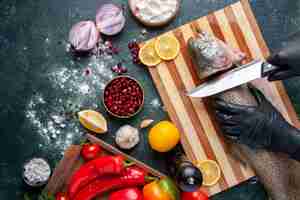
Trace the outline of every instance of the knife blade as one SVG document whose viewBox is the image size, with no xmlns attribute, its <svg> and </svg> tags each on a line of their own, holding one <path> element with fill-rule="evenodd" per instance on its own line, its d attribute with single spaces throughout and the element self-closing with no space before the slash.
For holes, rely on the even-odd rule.
<svg viewBox="0 0 300 200">
<path fill-rule="evenodd" d="M 225 91 L 241 85 L 252 81 L 256 79 L 265 77 L 277 69 L 277 67 L 266 62 L 261 60 L 255 60 L 251 62 L 228 71 L 221 75 L 209 80 L 197 87 L 188 92 L 187 94 L 189 97 L 200 98 L 211 96 Z"/>
</svg>

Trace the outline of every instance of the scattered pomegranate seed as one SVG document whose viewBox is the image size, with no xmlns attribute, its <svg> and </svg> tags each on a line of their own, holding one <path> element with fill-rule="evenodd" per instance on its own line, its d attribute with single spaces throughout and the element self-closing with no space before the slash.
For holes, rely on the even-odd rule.
<svg viewBox="0 0 300 200">
<path fill-rule="evenodd" d="M 123 73 L 127 73 L 127 71 L 128 71 L 126 67 L 122 66 L 121 69 L 122 74 Z"/>
<path fill-rule="evenodd" d="M 113 46 L 112 41 L 108 40 L 106 42 L 105 40 L 105 44 L 104 42 L 105 46 L 107 46 L 108 48 L 112 48 Z"/>
<path fill-rule="evenodd" d="M 128 47 L 131 53 L 132 61 L 135 64 L 141 64 L 141 62 L 138 57 L 139 51 L 140 49 L 138 43 L 135 41 L 130 42 L 128 43 Z"/>
<path fill-rule="evenodd" d="M 90 68 L 86 68 L 84 71 L 84 75 L 86 76 L 90 75 L 92 71 L 91 70 Z"/>
<path fill-rule="evenodd" d="M 119 53 L 119 49 L 115 47 L 112 47 L 111 50 L 113 54 L 118 54 Z"/>
<path fill-rule="evenodd" d="M 127 73 L 127 71 L 128 71 L 126 67 L 121 64 L 123 63 L 118 63 L 118 64 L 111 67 L 111 70 L 116 73 L 120 74 Z"/>
<path fill-rule="evenodd" d="M 134 48 L 135 44 L 133 42 L 129 42 L 128 45 L 129 50 L 130 49 Z"/>
<path fill-rule="evenodd" d="M 114 65 L 111 69 L 112 71 L 116 73 L 118 70 L 120 68 L 116 65 Z"/>
</svg>

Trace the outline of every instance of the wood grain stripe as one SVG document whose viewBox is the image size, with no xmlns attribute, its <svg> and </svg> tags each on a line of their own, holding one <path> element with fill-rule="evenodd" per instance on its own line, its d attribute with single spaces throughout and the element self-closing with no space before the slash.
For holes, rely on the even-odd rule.
<svg viewBox="0 0 300 200">
<path fill-rule="evenodd" d="M 214 13 L 212 13 L 208 15 L 207 18 L 207 19 L 214 34 L 217 38 L 223 41 L 225 41 L 224 35 L 223 35 L 219 25 L 218 22 L 217 18 L 215 17 Z"/>
<path fill-rule="evenodd" d="M 189 114 L 184 106 L 184 104 L 181 99 L 179 92 L 179 91 L 176 90 L 176 86 L 169 72 L 165 63 L 162 63 L 156 67 L 158 71 L 160 77 L 165 88 L 167 88 L 167 93 L 169 97 L 173 97 L 170 99 L 176 110 L 177 115 L 180 120 L 182 125 L 183 125 L 184 133 L 188 133 L 189 136 L 188 140 L 194 150 L 196 149 L 198 154 L 194 154 L 197 160 L 207 159 L 207 157 L 201 145 L 196 132 L 189 117 Z"/>
<path fill-rule="evenodd" d="M 241 3 L 244 11 L 246 15 L 247 19 L 250 24 L 251 28 L 255 35 L 259 45 L 262 53 L 263 53 L 264 58 L 267 58 L 270 54 L 269 50 L 264 39 L 263 38 L 261 31 L 255 19 L 255 17 L 250 6 L 248 1 L 246 0 L 241 0 Z M 282 99 L 284 104 L 287 109 L 288 114 L 290 117 L 293 124 L 300 128 L 300 122 L 293 106 L 286 92 L 282 83 L 283 82 L 275 82 L 276 89 L 277 89 Z"/>
<path fill-rule="evenodd" d="M 244 40 L 250 51 L 253 59 L 263 58 L 263 55 L 260 49 L 255 36 L 253 32 L 248 30 L 251 30 L 251 28 L 248 22 L 242 7 L 240 3 L 235 3 L 237 4 L 232 5 L 228 11 L 232 16 L 232 20 L 233 24 L 237 24 L 240 29 L 243 36 Z M 248 42 L 252 41 L 251 42 L 251 43 Z"/>
<path fill-rule="evenodd" d="M 211 119 L 207 112 L 207 109 L 202 102 L 198 99 L 192 99 L 191 101 L 194 109 L 197 114 L 197 116 L 200 120 L 205 131 L 199 134 L 205 134 L 208 140 L 214 151 L 217 156 L 213 159 L 215 160 L 224 162 L 228 162 L 223 166 L 225 166 L 223 170 L 227 175 L 228 173 L 228 178 L 227 182 L 231 185 L 237 184 L 236 176 L 240 182 L 246 178 L 242 174 L 238 164 L 234 163 L 230 163 L 229 159 L 227 159 L 227 154 L 222 150 L 225 148 L 217 134 L 213 124 Z M 194 84 L 199 82 L 199 77 L 197 76 L 195 77 L 194 82 L 190 80 L 191 74 L 195 73 L 194 65 L 189 65 L 190 56 L 183 56 L 179 55 L 175 61 L 177 64 L 173 67 L 176 67 L 185 86 L 185 89 L 189 90 L 193 89 L 196 85 Z M 174 34 L 177 38 L 182 46 L 186 46 L 187 40 L 195 34 L 188 26 L 182 26 L 181 28 L 174 31 Z M 182 48 L 181 53 L 183 55 L 187 54 L 186 48 Z M 180 64 L 185 62 L 187 66 L 188 70 L 186 68 L 180 67 Z M 235 171 L 230 167 L 234 166 Z M 179 77 L 174 77 L 175 80 Z"/>
<path fill-rule="evenodd" d="M 184 26 L 181 26 L 183 27 L 177 29 L 174 31 L 173 32 L 176 37 L 178 40 L 181 46 L 181 55 L 182 55 L 187 66 L 192 66 L 188 69 L 196 69 L 196 67 L 194 64 L 188 51 L 187 45 L 188 39 L 194 36 L 193 34 L 189 34 L 188 36 L 189 37 L 185 39 L 182 32 Z M 200 84 L 200 81 L 198 77 L 198 73 L 197 70 L 190 70 L 190 73 L 192 77 L 192 80 L 190 81 L 194 81 L 197 85 Z M 190 30 L 185 30 L 188 31 Z"/>
<path fill-rule="evenodd" d="M 300 128 L 300 122 L 296 112 L 288 95 L 286 91 L 282 82 L 276 82 L 274 83 L 280 96 L 282 99 L 284 104 L 287 109 L 288 114 L 291 120 L 291 123 L 297 127 L 298 128 Z"/>
<path fill-rule="evenodd" d="M 189 114 L 189 116 L 198 136 L 199 140 L 201 143 L 203 147 L 208 159 L 214 160 L 218 160 L 216 158 L 215 152 L 216 154 L 217 152 L 213 150 L 206 135 L 202 126 L 202 124 L 198 117 L 194 107 L 191 101 L 185 94 L 185 92 L 183 92 L 179 95 L 181 96 L 182 100 L 186 107 Z M 178 90 L 181 91 L 186 91 L 185 85 L 184 85 L 176 68 L 176 64 L 173 62 L 168 62 L 167 65 L 170 73 L 175 83 Z M 222 171 L 222 177 L 219 182 L 220 185 L 222 190 L 226 189 L 229 185 L 226 180 L 224 175 Z"/>
<path fill-rule="evenodd" d="M 222 148 L 226 151 L 227 148 L 223 141 L 223 135 L 215 119 L 214 114 L 210 108 L 209 102 L 208 99 L 203 99 L 204 105 L 204 106 L 209 117 L 210 126 L 214 129 L 212 133 L 216 133 L 216 137 L 215 140 L 220 142 L 221 146 L 220 148 Z M 210 34 L 214 35 L 214 33 L 211 26 L 206 18 L 202 18 L 198 20 L 198 23 L 191 23 L 194 28 L 194 29 L 199 30 L 205 31 L 209 33 Z M 232 168 L 235 175 L 239 181 L 241 180 L 245 180 L 245 178 L 240 167 L 241 165 L 233 161 L 233 159 L 228 158 L 229 156 L 227 151 L 227 157 L 226 159 L 230 164 Z M 224 37 L 221 31 L 217 34 L 222 34 L 222 36 L 220 37 L 224 38 Z M 216 22 L 214 22 L 215 27 L 219 24 Z M 221 29 L 219 28 L 218 28 L 219 30 Z"/>
<path fill-rule="evenodd" d="M 232 168 L 233 172 L 238 180 L 239 181 L 241 181 L 245 179 L 245 177 L 242 171 L 241 166 L 240 164 L 229 158 L 230 156 L 226 149 L 227 149 L 226 144 L 224 144 L 223 139 L 223 135 L 215 118 L 214 112 L 212 111 L 209 100 L 208 99 L 204 99 L 203 101 L 205 105 L 209 118 L 210 118 L 211 126 L 214 130 L 213 129 L 212 133 L 216 133 L 216 138 L 213 140 L 217 140 L 220 141 L 221 147 L 225 150 L 224 154 L 227 153 L 226 159 L 230 164 Z M 208 31 L 209 29 L 210 34 L 215 33 L 217 32 L 212 30 L 214 29 L 212 28 L 216 28 L 218 29 L 218 33 L 225 42 L 226 38 L 221 30 L 220 25 L 219 27 L 219 22 L 216 20 L 213 21 L 214 25 L 212 26 L 208 21 L 208 26 L 207 23 L 203 23 L 204 21 L 199 20 L 198 23 L 192 23 L 194 27 L 196 26 L 198 30 L 202 29 L 201 24 L 206 24 L 205 26 Z M 211 14 L 215 20 L 216 18 L 213 13 Z M 216 35 L 213 36 L 217 37 Z"/>
<path fill-rule="evenodd" d="M 203 17 L 201 18 L 196 21 L 192 23 L 191 23 L 193 27 L 197 27 L 198 30 L 201 26 L 201 30 L 206 32 L 212 35 L 214 35 L 214 33 L 210 26 L 209 21 L 208 23 L 207 17 Z"/>
<path fill-rule="evenodd" d="M 249 24 L 245 13 L 240 11 L 243 11 L 243 7 L 242 7 L 241 3 L 237 3 L 232 6 L 233 15 L 234 14 L 235 16 L 237 21 L 235 22 L 240 26 L 247 44 L 250 48 L 253 58 L 263 58 L 263 53 L 262 53 L 255 36 L 253 32 L 248 30 L 251 30 L 251 28 L 250 24 Z M 291 121 L 290 117 L 288 114 L 287 108 L 284 105 L 284 103 L 280 96 L 280 95 L 275 85 L 271 83 L 272 84 L 266 84 L 263 86 L 268 87 L 272 89 L 265 89 L 265 92 L 267 96 L 272 96 L 273 102 L 274 103 L 275 101 L 275 103 L 283 114 L 287 119 L 289 121 Z M 258 80 L 255 82 L 262 81 L 267 82 L 263 80 Z M 264 84 L 259 84 L 262 85 Z"/>
<path fill-rule="evenodd" d="M 220 26 L 221 31 L 224 36 L 226 43 L 232 47 L 236 49 L 240 49 L 236 40 L 233 33 L 229 23 L 226 18 L 225 14 L 223 10 L 221 10 L 214 13 Z M 240 171 L 237 173 L 240 173 L 244 175 L 244 177 L 253 177 L 254 174 L 252 170 L 249 168 L 245 169 L 243 165 L 240 165 Z M 233 162 L 236 162 L 235 158 L 234 160 L 233 158 Z"/>
<path fill-rule="evenodd" d="M 175 62 L 171 61 L 166 63 L 168 67 L 170 73 L 176 85 L 178 91 L 184 91 L 180 94 L 189 114 L 189 116 L 197 132 L 197 134 L 201 142 L 204 147 L 205 152 L 208 158 L 213 160 L 217 160 L 216 157 L 215 153 L 219 153 L 218 152 L 213 150 L 211 144 L 210 146 L 209 140 L 202 125 L 203 122 L 200 121 L 196 110 L 200 108 L 194 106 L 191 100 L 191 99 L 186 96 L 185 92 L 187 89 L 191 89 L 192 88 L 188 88 L 186 84 L 184 84 L 183 80 L 184 78 L 191 79 L 191 74 L 187 73 L 184 72 L 184 75 L 179 73 L 182 69 L 181 67 L 177 67 L 181 63 L 185 62 L 181 54 L 175 59 Z M 228 187 L 228 183 L 226 181 L 223 174 L 222 180 L 220 182 L 222 189 Z M 183 48 L 181 52 L 184 51 Z M 184 42 L 186 41 L 182 41 L 180 42 Z M 175 35 L 178 35 L 178 31 L 177 34 Z M 230 171 L 227 172 L 230 173 Z"/>
<path fill-rule="evenodd" d="M 177 115 L 176 110 L 173 105 L 169 97 L 166 93 L 166 89 L 162 83 L 162 82 L 158 73 L 157 69 L 153 67 L 154 68 L 149 68 L 153 81 L 154 79 L 155 85 L 160 94 L 162 100 L 164 104 L 167 108 L 168 113 L 172 121 L 174 122 L 181 133 L 184 133 L 184 130 L 180 121 Z M 190 159 L 195 160 L 196 160 L 196 157 L 192 147 L 187 138 L 185 134 L 181 134 L 181 142 L 185 151 L 185 152 Z"/>
<path fill-rule="evenodd" d="M 180 76 L 176 68 L 176 65 L 173 60 L 169 62 L 166 62 L 167 68 L 168 69 L 173 81 L 174 81 L 177 91 L 179 91 L 179 94 L 185 106 L 193 127 L 194 127 L 196 132 L 203 147 L 205 153 L 208 159 L 214 159 L 215 161 L 215 156 L 213 151 L 204 132 L 203 128 L 199 119 L 194 109 L 193 108 L 192 102 L 190 100 L 186 95 L 186 88 L 182 81 Z"/>
<path fill-rule="evenodd" d="M 250 24 L 252 29 L 251 29 L 255 35 L 259 46 L 260 46 L 261 51 L 265 59 L 266 58 L 268 57 L 270 53 L 265 41 L 263 37 L 259 27 L 257 23 L 254 15 L 251 8 L 249 3 L 248 0 L 242 0 L 236 4 L 242 4 L 243 10 L 245 13 L 247 17 L 247 20 Z"/>
<path fill-rule="evenodd" d="M 252 55 L 246 42 L 242 32 L 239 26 L 236 22 L 236 19 L 234 14 L 233 13 L 231 6 L 229 6 L 224 9 L 224 12 L 229 22 L 231 29 L 232 29 L 236 39 L 242 52 L 244 52 L 247 56 L 246 62 L 250 62 L 252 57 Z"/>
<path fill-rule="evenodd" d="M 214 14 L 218 22 L 220 28 L 221 34 L 222 32 L 224 36 L 225 34 L 224 40 L 225 38 L 225 43 L 231 46 L 232 48 L 239 49 L 239 46 L 235 37 L 228 21 L 223 10 L 219 10 L 221 11 L 216 11 Z"/>
</svg>

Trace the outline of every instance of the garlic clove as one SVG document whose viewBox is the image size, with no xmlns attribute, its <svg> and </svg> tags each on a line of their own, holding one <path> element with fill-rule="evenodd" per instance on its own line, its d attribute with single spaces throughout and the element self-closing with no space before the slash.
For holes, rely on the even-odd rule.
<svg viewBox="0 0 300 200">
<path fill-rule="evenodd" d="M 154 121 L 155 120 L 149 119 L 145 119 L 141 122 L 140 127 L 141 129 L 149 127 Z"/>
<path fill-rule="evenodd" d="M 138 129 L 129 125 L 125 125 L 121 127 L 120 127 L 116 133 L 116 140 L 115 138 L 116 143 L 120 148 L 125 149 L 130 149 L 134 147 L 138 144 L 140 140 L 139 133 Z"/>
</svg>

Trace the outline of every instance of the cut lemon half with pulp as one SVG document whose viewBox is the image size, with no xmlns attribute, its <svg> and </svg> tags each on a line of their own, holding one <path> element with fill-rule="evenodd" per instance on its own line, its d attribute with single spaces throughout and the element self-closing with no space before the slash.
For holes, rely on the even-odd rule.
<svg viewBox="0 0 300 200">
<path fill-rule="evenodd" d="M 94 132 L 97 133 L 103 133 L 107 132 L 107 122 L 103 115 L 95 111 L 91 110 L 85 110 L 78 112 L 78 114 L 79 120 L 82 125 L 89 130 Z"/>
<path fill-rule="evenodd" d="M 202 161 L 198 161 L 196 164 L 196 165 L 200 170 L 202 172 L 203 178 L 203 185 L 206 186 L 212 186 L 216 184 L 219 180 L 221 176 L 221 171 L 219 166 L 216 161 L 210 160 L 204 160 Z"/>
<path fill-rule="evenodd" d="M 151 41 L 147 43 L 140 49 L 139 54 L 139 58 L 142 63 L 147 66 L 154 66 L 158 65 L 161 61 L 160 57 L 158 55 L 155 50 L 155 41 Z"/>
<path fill-rule="evenodd" d="M 169 35 L 165 35 L 158 37 L 155 43 L 155 49 L 160 58 L 164 60 L 172 60 L 176 58 L 180 50 L 180 45 L 176 37 Z"/>
</svg>

